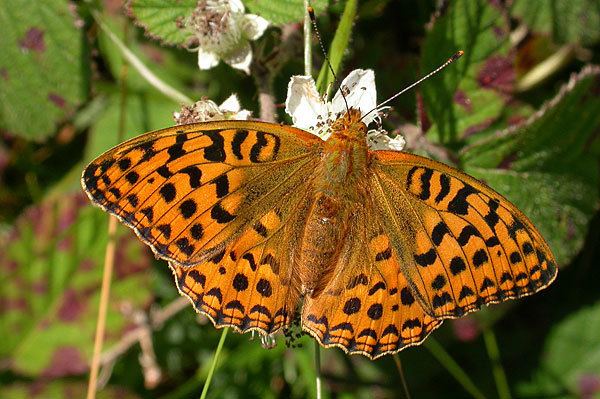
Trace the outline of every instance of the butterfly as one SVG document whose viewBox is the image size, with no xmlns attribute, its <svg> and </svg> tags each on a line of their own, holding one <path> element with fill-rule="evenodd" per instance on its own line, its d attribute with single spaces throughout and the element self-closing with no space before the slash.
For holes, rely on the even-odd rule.
<svg viewBox="0 0 600 399">
<path fill-rule="evenodd" d="M 336 346 L 351 354 L 362 354 L 372 359 L 421 343 L 444 319 L 460 317 L 485 305 L 530 295 L 550 285 L 558 272 L 551 250 L 533 224 L 513 204 L 479 180 L 445 164 L 405 152 L 369 149 L 365 139 L 367 129 L 358 110 L 351 108 L 331 124 L 332 135 L 327 141 L 295 127 L 256 121 L 217 121 L 177 126 L 145 134 L 110 149 L 85 167 L 81 183 L 92 202 L 128 225 L 157 256 L 168 261 L 180 293 L 188 297 L 197 311 L 206 315 L 216 327 L 231 327 L 239 332 L 257 331 L 266 336 L 288 327 L 298 315 L 302 328 L 326 347 Z"/>
</svg>

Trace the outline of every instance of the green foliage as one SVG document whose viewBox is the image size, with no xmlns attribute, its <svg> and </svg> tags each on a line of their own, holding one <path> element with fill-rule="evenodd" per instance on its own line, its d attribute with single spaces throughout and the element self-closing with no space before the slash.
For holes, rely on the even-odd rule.
<svg viewBox="0 0 600 399">
<path fill-rule="evenodd" d="M 86 206 L 82 193 L 63 198 L 59 201 L 51 200 L 30 209 L 18 220 L 5 243 L 0 247 L 3 257 L 0 263 L 1 279 L 13 282 L 2 291 L 0 299 L 6 306 L 0 319 L 5 336 L 0 342 L 0 356 L 9 359 L 13 371 L 29 376 L 59 377 L 79 374 L 86 371 L 91 355 L 90 341 L 94 335 L 104 252 L 106 243 L 107 217 Z M 111 302 L 107 322 L 107 346 L 114 344 L 130 324 L 120 309 L 144 306 L 150 299 L 148 272 L 150 264 L 148 250 L 128 232 L 120 234 L 116 273 L 117 279 L 112 285 Z"/>
<path fill-rule="evenodd" d="M 55 131 L 57 124 L 72 114 L 86 97 L 90 62 L 82 30 L 77 28 L 78 20 L 69 9 L 69 2 L 65 0 L 46 2 L 33 2 L 24 0 L 5 1 L 0 9 L 0 24 L 2 31 L 0 38 L 0 128 L 8 131 L 12 134 L 39 140 L 47 137 Z"/>
<path fill-rule="evenodd" d="M 524 23 L 532 29 L 540 33 L 550 35 L 558 43 L 575 43 L 587 46 L 597 43 L 600 38 L 600 3 L 596 0 L 554 0 L 550 2 L 545 2 L 525 0 L 516 0 L 513 5 L 512 12 L 514 16 L 521 18 Z"/>
<path fill-rule="evenodd" d="M 263 0 L 245 0 L 244 2 L 250 11 L 261 16 L 276 25 L 281 25 L 292 22 L 302 21 L 305 13 L 304 6 L 304 0 L 281 0 L 277 1 Z M 328 1 L 326 0 L 316 0 L 314 1 L 310 1 L 310 4 L 314 9 L 317 15 L 325 11 L 327 7 Z"/>
<path fill-rule="evenodd" d="M 454 144 L 458 141 L 467 139 L 471 135 L 488 127 L 499 117 L 506 100 L 502 95 L 502 90 L 511 85 L 514 78 L 511 59 L 508 54 L 508 23 L 499 10 L 488 1 L 482 0 L 458 0 L 449 8 L 447 13 L 436 20 L 430 33 L 426 36 L 422 51 L 421 68 L 424 72 L 432 70 L 457 51 L 462 50 L 466 53 L 442 73 L 423 83 L 422 92 L 428 115 L 433 125 L 427 134 L 445 144 Z"/>
<path fill-rule="evenodd" d="M 600 335 L 596 333 L 600 330 L 600 302 L 588 307 L 584 308 L 571 315 L 557 325 L 547 339 L 544 348 L 544 355 L 540 362 L 540 366 L 535 372 L 531 381 L 519 384 L 518 389 L 520 396 L 527 397 L 546 397 L 567 398 L 575 396 L 597 398 L 598 395 L 591 396 L 589 389 L 595 385 L 600 385 L 600 379 L 598 373 L 600 369 Z"/>
<path fill-rule="evenodd" d="M 525 123 L 484 138 L 464 150 L 461 156 L 466 171 L 483 180 L 506 196 L 531 218 L 554 250 L 559 264 L 566 264 L 582 247 L 589 222 L 597 207 L 600 181 L 597 167 L 598 157 L 589 151 L 589 143 L 596 138 L 600 122 L 600 98 L 595 94 L 600 88 L 599 82 L 600 68 L 589 68 L 572 78 L 556 97 L 545 105 Z"/>
<path fill-rule="evenodd" d="M 331 66 L 335 73 L 339 73 L 344 54 L 349 44 L 352 30 L 357 10 L 357 0 L 347 0 L 340 22 L 333 39 L 328 53 Z M 334 81 L 334 75 L 325 61 L 321 69 L 316 83 L 319 92 L 325 92 Z"/>
<path fill-rule="evenodd" d="M 380 0 L 330 2 L 323 0 L 312 2 L 330 59 L 340 81 L 353 68 L 374 68 L 380 97 L 388 96 L 444 62 L 459 49 L 465 55 L 415 90 L 420 95 L 407 94 L 398 100 L 384 124 L 395 133 L 406 133 L 409 150 L 440 157 L 482 180 L 516 204 L 545 235 L 562 268 L 556 282 L 545 292 L 456 322 L 448 321 L 432 335 L 444 357 L 417 346 L 400 353 L 410 393 L 417 398 L 466 397 L 465 382 L 452 376 L 465 375 L 485 397 L 496 397 L 491 362 L 479 333 L 479 322 L 494 330 L 513 397 L 593 398 L 600 392 L 599 348 L 600 298 L 596 279 L 600 234 L 599 200 L 600 188 L 600 77 L 598 44 L 598 1 L 514 1 L 509 9 L 498 1 L 464 0 L 448 1 L 446 9 L 436 9 L 437 1 L 407 2 Z M 107 231 L 107 215 L 90 205 L 79 189 L 79 180 L 84 164 L 119 142 L 120 120 L 124 118 L 123 139 L 171 125 L 180 103 L 149 84 L 148 77 L 130 65 L 124 74 L 122 53 L 104 29 L 116 34 L 150 71 L 166 84 L 196 100 L 206 96 L 219 103 L 235 91 L 245 108 L 256 110 L 269 89 L 275 104 L 283 104 L 290 75 L 302 73 L 303 0 L 247 0 L 247 11 L 268 18 L 273 25 L 253 46 L 255 67 L 250 78 L 222 63 L 209 71 L 198 71 L 196 54 L 180 47 L 190 36 L 180 25 L 196 6 L 197 0 L 131 0 L 125 13 L 106 2 L 29 2 L 18 0 L 0 8 L 0 221 L 0 228 L 0 332 L 0 397 L 80 397 L 84 395 L 94 332 Z M 162 377 L 156 387 L 144 386 L 147 371 L 140 363 L 141 348 L 136 342 L 105 371 L 109 383 L 97 397 L 187 398 L 200 396 L 221 331 L 215 330 L 208 320 L 187 307 L 152 327 L 151 342 Z M 314 340 L 306 335 L 294 339 L 301 348 L 286 349 L 280 337 L 276 349 L 264 350 L 257 339 L 229 332 L 209 392 L 209 397 L 290 398 L 315 397 Z M 157 261 L 130 231 L 119 230 L 116 274 L 113 278 L 104 351 L 110 350 L 134 325 L 130 312 L 144 312 L 150 320 L 180 298 L 166 263 Z M 362 357 L 349 357 L 336 349 L 321 349 L 324 398 L 403 397 L 402 385 L 392 356 L 372 362 Z M 543 77 L 535 89 L 517 93 L 518 79 L 534 69 L 540 37 L 544 37 L 544 57 L 553 55 L 556 43 L 589 46 Z M 525 23 L 531 33 L 515 42 L 514 21 Z M 321 90 L 334 82 L 325 64 L 318 78 Z M 314 59 L 323 58 L 315 44 Z M 102 16 L 103 29 L 92 16 Z"/>
<path fill-rule="evenodd" d="M 131 16 L 135 18 L 136 22 L 145 29 L 146 33 L 151 37 L 156 39 L 167 45 L 183 45 L 191 36 L 189 31 L 184 26 L 185 19 L 193 12 L 198 0 L 134 0 L 129 3 L 129 8 Z"/>
<path fill-rule="evenodd" d="M 42 399 L 46 398 L 61 399 L 80 398 L 85 397 L 87 389 L 87 385 L 82 382 L 59 381 L 52 382 L 18 383 L 5 387 L 2 391 L 4 397 L 14 399 Z M 99 392 L 96 397 L 99 399 L 135 399 L 140 397 L 130 392 L 127 392 L 120 387 L 112 387 L 108 386 Z"/>
</svg>

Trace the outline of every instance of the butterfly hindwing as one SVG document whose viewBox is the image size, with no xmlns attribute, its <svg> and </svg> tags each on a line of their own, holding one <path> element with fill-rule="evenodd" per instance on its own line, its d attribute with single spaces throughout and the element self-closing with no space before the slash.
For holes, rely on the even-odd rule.
<svg viewBox="0 0 600 399">
<path fill-rule="evenodd" d="M 293 272 L 292 263 L 296 243 L 302 230 L 297 228 L 303 221 L 307 211 L 301 207 L 307 202 L 304 195 L 290 195 L 279 198 L 278 204 L 251 223 L 247 224 L 243 232 L 207 261 L 187 267 L 171 262 L 170 266 L 174 273 L 177 286 L 181 293 L 189 298 L 196 310 L 207 315 L 217 327 L 230 326 L 241 332 L 256 330 L 264 334 L 273 333 L 291 322 L 299 299 L 297 275 Z"/>
<path fill-rule="evenodd" d="M 82 183 L 92 201 L 120 219 L 137 233 L 139 237 L 153 249 L 157 256 L 182 265 L 191 265 L 208 260 L 220 252 L 226 244 L 242 233 L 246 224 L 262 216 L 265 210 L 272 208 L 282 196 L 299 189 L 306 183 L 306 175 L 310 175 L 321 146 L 321 139 L 300 130 L 267 123 L 238 121 L 219 121 L 179 126 L 145 134 L 113 148 L 95 160 L 83 172 Z"/>
<path fill-rule="evenodd" d="M 529 220 L 512 204 L 481 182 L 443 164 L 411 154 L 378 150 L 374 155 L 372 183 L 379 207 L 377 212 L 398 251 L 402 254 L 404 272 L 428 313 L 437 317 L 458 317 L 468 312 L 478 309 L 481 305 L 529 295 L 549 285 L 555 277 L 557 270 L 553 256 L 547 244 Z"/>
<path fill-rule="evenodd" d="M 420 303 L 415 299 L 414 292 L 401 270 L 400 259 L 377 219 L 373 219 L 374 210 L 368 198 L 366 203 L 355 212 L 336 269 L 336 273 L 320 295 L 315 298 L 307 297 L 304 302 L 302 320 L 303 328 L 316 338 L 325 346 L 337 346 L 349 353 L 361 353 L 371 358 L 375 358 L 398 351 L 405 347 L 416 345 L 423 341 L 429 333 L 442 323 L 426 313 Z"/>
</svg>

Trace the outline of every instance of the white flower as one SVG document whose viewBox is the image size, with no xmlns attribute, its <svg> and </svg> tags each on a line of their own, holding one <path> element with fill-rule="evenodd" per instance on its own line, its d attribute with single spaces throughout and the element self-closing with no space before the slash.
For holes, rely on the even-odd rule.
<svg viewBox="0 0 600 399">
<path fill-rule="evenodd" d="M 353 71 L 342 81 L 341 88 L 344 92 L 344 97 L 338 89 L 331 102 L 327 102 L 319 96 L 313 78 L 306 76 L 293 76 L 290 81 L 286 100 L 286 112 L 292 117 L 293 125 L 327 140 L 331 134 L 331 124 L 346 112 L 348 108 L 358 109 L 364 117 L 363 122 L 368 126 L 372 123 L 376 124 L 377 128 L 369 130 L 365 139 L 371 149 L 376 150 L 384 149 L 401 151 L 405 143 L 403 137 L 390 138 L 381 126 L 380 110 L 372 111 L 377 107 L 374 71 L 358 69 Z"/>
<path fill-rule="evenodd" d="M 211 100 L 207 99 L 200 100 L 191 106 L 183 106 L 181 112 L 175 112 L 173 116 L 175 121 L 178 125 L 192 123 L 216 120 L 247 120 L 251 116 L 251 112 L 241 108 L 237 95 L 233 94 L 219 106 Z"/>
<path fill-rule="evenodd" d="M 252 51 L 249 41 L 258 39 L 264 32 L 270 23 L 260 16 L 249 14 L 244 14 L 244 6 L 240 0 L 199 0 L 191 17 L 187 20 L 186 25 L 193 32 L 197 46 L 194 50 L 198 50 L 198 64 L 200 69 L 205 70 L 215 67 L 221 60 L 233 67 L 249 74 L 249 68 L 252 58 Z"/>
</svg>

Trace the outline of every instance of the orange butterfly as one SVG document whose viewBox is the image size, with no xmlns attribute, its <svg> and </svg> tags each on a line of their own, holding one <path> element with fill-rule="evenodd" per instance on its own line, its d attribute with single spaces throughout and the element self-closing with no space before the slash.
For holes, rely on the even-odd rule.
<svg viewBox="0 0 600 399">
<path fill-rule="evenodd" d="M 159 257 L 168 260 L 180 292 L 190 299 L 196 310 L 207 315 L 217 327 L 229 326 L 240 332 L 255 330 L 263 334 L 271 334 L 290 324 L 299 310 L 302 327 L 326 347 L 337 346 L 349 353 L 360 353 L 373 359 L 419 343 L 446 318 L 457 318 L 488 304 L 529 295 L 551 284 L 558 272 L 550 248 L 530 221 L 511 203 L 483 183 L 445 164 L 403 152 L 368 150 L 365 138 L 367 129 L 358 110 L 352 108 L 332 124 L 332 134 L 327 142 L 300 129 L 271 123 L 244 121 L 219 121 L 178 126 L 145 134 L 115 147 L 92 162 L 83 172 L 82 185 L 92 201 L 131 228 Z"/>
</svg>

